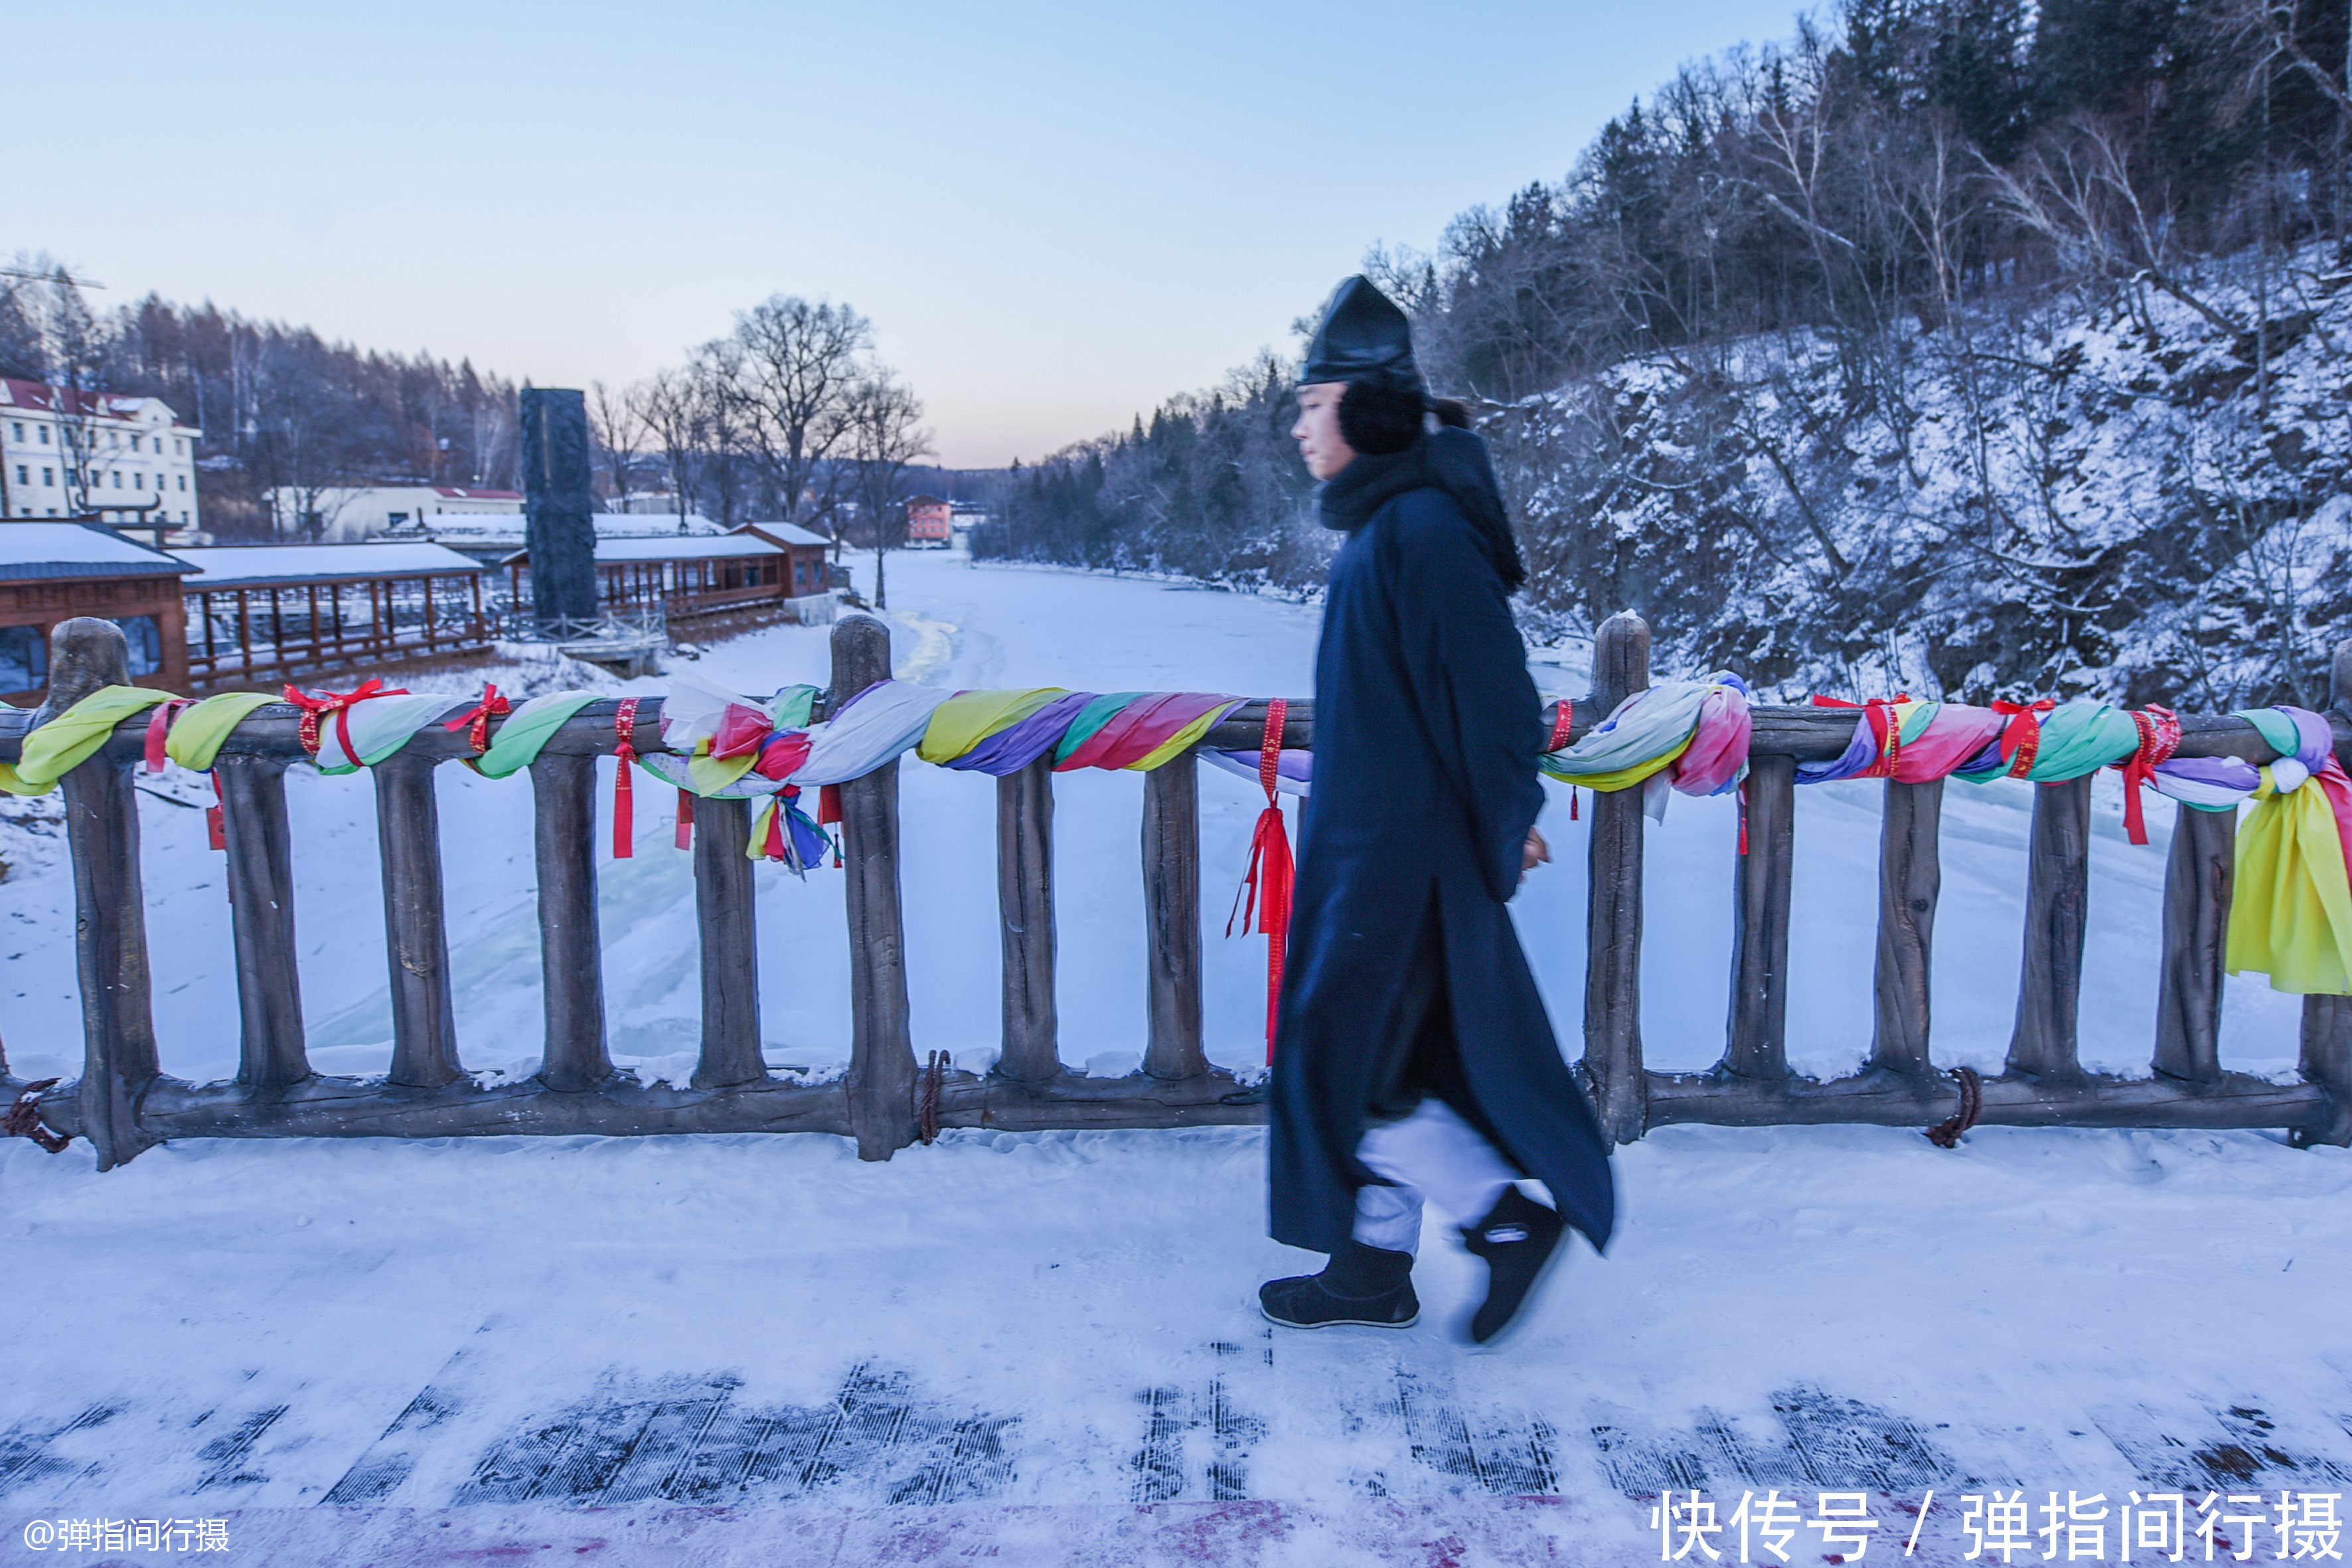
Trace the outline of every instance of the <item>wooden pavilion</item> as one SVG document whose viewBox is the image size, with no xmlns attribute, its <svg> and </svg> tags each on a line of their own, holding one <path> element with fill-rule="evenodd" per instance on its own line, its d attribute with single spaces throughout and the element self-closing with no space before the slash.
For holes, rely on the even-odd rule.
<svg viewBox="0 0 2352 1568">
<path fill-rule="evenodd" d="M 712 615 L 788 606 L 792 601 L 827 594 L 824 555 L 830 541 L 788 523 L 747 524 L 723 535 L 598 536 L 594 557 L 600 604 L 609 612 L 660 603 L 670 623 Z M 525 603 L 530 559 L 527 548 L 503 557 L 514 603 Z"/>
<path fill-rule="evenodd" d="M 185 660 L 189 689 L 288 679 L 299 671 L 485 649 L 497 635 L 495 618 L 482 603 L 483 565 L 437 543 L 405 542 L 339 544 L 179 547 L 167 552 L 196 574 L 185 584 Z"/>
<path fill-rule="evenodd" d="M 82 616 L 110 619 L 122 628 L 129 644 L 131 679 L 139 684 L 184 691 L 188 675 L 181 579 L 192 567 L 100 523 L 58 520 L 0 520 L 0 700 L 18 707 L 38 704 L 48 681 L 48 633 L 58 622 Z"/>
</svg>

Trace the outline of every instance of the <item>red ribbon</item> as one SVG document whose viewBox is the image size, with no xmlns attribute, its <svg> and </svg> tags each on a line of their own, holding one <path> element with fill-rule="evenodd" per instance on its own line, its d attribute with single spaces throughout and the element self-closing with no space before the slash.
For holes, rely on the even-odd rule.
<svg viewBox="0 0 2352 1568">
<path fill-rule="evenodd" d="M 617 764 L 614 802 L 614 858 L 633 858 L 633 765 L 639 756 L 633 744 L 633 729 L 640 699 L 633 697 L 621 700 L 614 720 Z"/>
<path fill-rule="evenodd" d="M 2044 698 L 2030 704 L 2020 704 L 1996 700 L 1989 705 L 1993 712 L 2012 716 L 2011 723 L 2005 728 L 2000 740 L 2001 753 L 2010 763 L 2005 777 L 2024 777 L 2030 772 L 2038 751 L 2040 726 L 2035 716 L 2054 710 L 2056 700 Z"/>
<path fill-rule="evenodd" d="M 679 787 L 675 843 L 677 849 L 686 850 L 692 847 L 694 822 L 692 795 L 685 787 Z"/>
<path fill-rule="evenodd" d="M 1895 699 L 1873 699 L 1864 705 L 1865 721 L 1869 723 L 1879 750 L 1878 759 L 1854 777 L 1894 777 L 1899 760 L 1901 746 L 1901 724 L 1893 704 L 1908 699 L 1899 694 Z"/>
<path fill-rule="evenodd" d="M 384 689 L 382 678 L 372 678 L 356 689 L 344 693 L 327 692 L 317 698 L 308 696 L 289 683 L 283 689 L 284 700 L 303 710 L 298 728 L 298 736 L 307 753 L 315 759 L 320 748 L 320 728 L 321 720 L 331 713 L 337 721 L 337 737 L 348 754 L 357 755 L 351 744 L 348 724 L 348 710 L 355 703 L 376 697 L 408 694 L 405 689 Z"/>
<path fill-rule="evenodd" d="M 839 784 L 820 785 L 816 820 L 820 826 L 844 823 Z M 835 868 L 841 868 L 844 863 L 841 847 L 845 835 L 833 835 Z"/>
<path fill-rule="evenodd" d="M 1253 912 L 1257 916 L 1257 930 L 1269 937 L 1266 1030 L 1268 1063 L 1273 1059 L 1280 990 L 1285 966 L 1286 934 L 1292 910 L 1295 867 L 1276 784 L 1287 704 L 1285 699 L 1269 700 L 1260 755 L 1260 778 L 1267 802 L 1255 825 L 1248 868 L 1235 902 L 1243 930 L 1248 931 Z M 1226 935 L 1232 936 L 1234 916 L 1229 915 Z"/>
<path fill-rule="evenodd" d="M 785 816 L 789 802 L 798 796 L 797 786 L 786 785 L 774 804 L 769 816 L 762 855 L 769 861 L 782 862 L 788 859 L 788 843 L 785 828 Z"/>
<path fill-rule="evenodd" d="M 2174 711 L 2153 704 L 2145 710 L 2130 712 L 2141 742 L 2133 757 L 2114 765 L 2123 773 L 2126 790 L 2125 818 L 2128 839 L 2133 845 L 2147 845 L 2149 841 L 2145 827 L 2140 788 L 2152 781 L 2154 768 L 2175 754 L 2181 739 L 2181 729 Z"/>
<path fill-rule="evenodd" d="M 1552 731 L 1545 750 L 1547 754 L 1558 752 L 1569 744 L 1573 721 L 1574 705 L 1571 700 L 1562 699 L 1556 705 Z M 1570 821 L 1578 820 L 1578 792 L 1572 784 L 1570 789 Z"/>
<path fill-rule="evenodd" d="M 1556 705 L 1554 721 L 1549 742 L 1545 748 L 1546 754 L 1559 752 L 1569 744 L 1573 721 L 1574 705 L 1571 700 L 1562 699 Z"/>
<path fill-rule="evenodd" d="M 491 717 L 508 715 L 511 710 L 510 701 L 499 693 L 493 683 L 486 685 L 483 700 L 473 709 L 453 720 L 445 722 L 444 729 L 453 732 L 462 728 L 468 729 L 468 744 L 478 755 L 486 753 L 490 744 L 488 727 Z"/>
<path fill-rule="evenodd" d="M 169 730 L 180 710 L 191 705 L 191 700 L 173 699 L 155 707 L 151 713 L 144 737 L 144 771 L 150 773 L 159 773 L 165 771 L 167 761 L 165 743 Z"/>
</svg>

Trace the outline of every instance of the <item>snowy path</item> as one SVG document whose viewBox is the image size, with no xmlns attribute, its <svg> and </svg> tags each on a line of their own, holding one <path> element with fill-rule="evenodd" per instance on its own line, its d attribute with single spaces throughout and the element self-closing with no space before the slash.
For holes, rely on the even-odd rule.
<svg viewBox="0 0 2352 1568">
<path fill-rule="evenodd" d="M 1471 1272 L 1433 1228 L 1418 1277 L 1429 1310 L 1417 1330 L 1273 1337 L 1253 1310 L 1255 1283 L 1307 1260 L 1264 1238 L 1261 1133 L 955 1134 L 872 1166 L 824 1137 L 171 1144 L 100 1178 L 83 1144 L 57 1158 L 0 1142 L 0 1247 L 16 1289 L 0 1422 L 0 1562 L 52 1560 L 16 1544 L 31 1517 L 231 1514 L 254 1563 L 390 1562 L 581 1552 L 600 1531 L 622 1562 L 921 1561 L 983 1537 L 1017 1562 L 1101 1561 L 1052 1542 L 1124 1541 L 1138 1562 L 1387 1562 L 1349 1530 L 1454 1531 L 1460 1561 L 1628 1562 L 1655 1552 L 1626 1492 L 1759 1488 L 1862 1487 L 1911 1498 L 1969 1485 L 2352 1489 L 2352 1390 L 2338 1326 L 2352 1278 L 2352 1158 L 2254 1135 L 1979 1130 L 1950 1154 L 1906 1131 L 1681 1129 L 1622 1151 L 1623 1237 L 1606 1262 L 1580 1255 L 1503 1354 L 1465 1355 L 1447 1338 Z M 890 564 L 903 668 L 940 683 L 1305 693 L 1314 613 L 1256 598 L 904 556 Z M 982 1065 L 996 1033 L 992 793 L 984 781 L 910 763 L 905 784 L 916 1043 Z M 462 1047 L 478 1070 L 531 1071 L 539 1026 L 526 789 L 441 770 Z M 1076 775 L 1059 784 L 1064 1049 L 1074 1064 L 1120 1071 L 1141 1048 L 1143 947 L 1135 777 Z M 372 805 L 364 780 L 293 779 L 305 1005 L 322 1070 L 382 1070 L 387 1037 Z M 2005 1049 L 2018 951 L 2025 792 L 1953 789 L 1948 805 L 1937 1005 L 1939 1056 L 1991 1067 Z M 1867 785 L 1801 795 L 1792 1055 L 1809 1071 L 1845 1070 L 1866 1041 L 1875 801 Z M 1704 1067 L 1721 1048 L 1733 818 L 1719 804 L 1679 800 L 1652 842 L 1645 1027 L 1654 1066 Z M 656 1072 L 690 1066 L 696 994 L 688 866 L 649 819 L 635 859 L 600 867 L 614 1053 Z M 196 812 L 152 800 L 142 820 L 165 1066 L 191 1078 L 230 1071 L 236 1035 L 217 873 Z M 5 826 L 0 1022 L 18 1076 L 76 1070 L 70 891 L 54 838 Z M 2162 845 L 2131 849 L 2102 795 L 2085 991 L 2085 1059 L 2129 1069 L 2147 1058 Z M 772 1062 L 836 1064 L 847 1029 L 838 879 L 760 874 L 763 1015 Z M 1572 1038 L 1581 982 L 1581 829 L 1556 809 L 1544 826 L 1561 852 L 1517 906 L 1556 1018 Z M 1212 1057 L 1257 1060 L 1263 948 L 1208 939 Z M 749 689 L 824 677 L 824 634 L 781 627 L 711 649 L 699 669 Z M 2224 1059 L 2254 1071 L 2292 1067 L 2296 1005 L 2246 984 L 2232 988 Z M 1203 773 L 1204 886 L 1214 907 L 1240 869 L 1254 807 L 1243 781 Z M 308 1518 L 320 1501 L 368 1509 L 331 1557 Z M 681 1539 L 722 1501 L 735 1531 L 633 1556 L 617 1543 Z M 1545 1511 L 1496 1501 L 1526 1493 L 1580 1500 Z M 1921 1558 L 1958 1540 L 1933 1514 Z M 574 1526 L 547 1509 L 613 1509 Z"/>
</svg>

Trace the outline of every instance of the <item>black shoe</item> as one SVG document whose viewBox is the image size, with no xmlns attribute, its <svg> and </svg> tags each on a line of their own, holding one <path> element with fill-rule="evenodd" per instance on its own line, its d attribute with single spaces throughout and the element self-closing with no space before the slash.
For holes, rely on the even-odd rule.
<svg viewBox="0 0 2352 1568">
<path fill-rule="evenodd" d="M 1482 1345 L 1494 1342 L 1512 1322 L 1552 1260 L 1567 1226 L 1557 1212 L 1529 1199 L 1516 1187 L 1507 1188 L 1494 1208 L 1476 1225 L 1461 1231 L 1466 1249 L 1486 1260 L 1489 1269 L 1487 1295 L 1469 1323 L 1470 1341 Z"/>
<path fill-rule="evenodd" d="M 1381 1249 L 1350 1240 L 1318 1275 L 1275 1279 L 1260 1289 L 1261 1310 L 1268 1320 L 1279 1325 L 1305 1329 L 1345 1325 L 1405 1328 L 1417 1321 L 1419 1304 L 1409 1278 L 1414 1257 L 1410 1253 Z"/>
</svg>

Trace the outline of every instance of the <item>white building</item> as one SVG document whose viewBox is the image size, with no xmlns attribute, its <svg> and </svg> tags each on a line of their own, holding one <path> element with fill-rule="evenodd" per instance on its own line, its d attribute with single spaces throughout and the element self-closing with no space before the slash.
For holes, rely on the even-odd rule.
<svg viewBox="0 0 2352 1568">
<path fill-rule="evenodd" d="M 520 516 L 524 509 L 524 495 L 511 490 L 433 485 L 337 487 L 316 489 L 278 486 L 268 495 L 279 536 L 316 542 L 360 542 L 395 531 L 420 537 L 431 535 L 446 519 Z"/>
<path fill-rule="evenodd" d="M 193 529 L 200 520 L 194 453 L 201 431 L 179 423 L 172 409 L 159 399 L 88 391 L 76 393 L 35 382 L 0 378 L 0 515 L 12 518 L 90 516 L 114 523 L 149 523 Z"/>
</svg>

